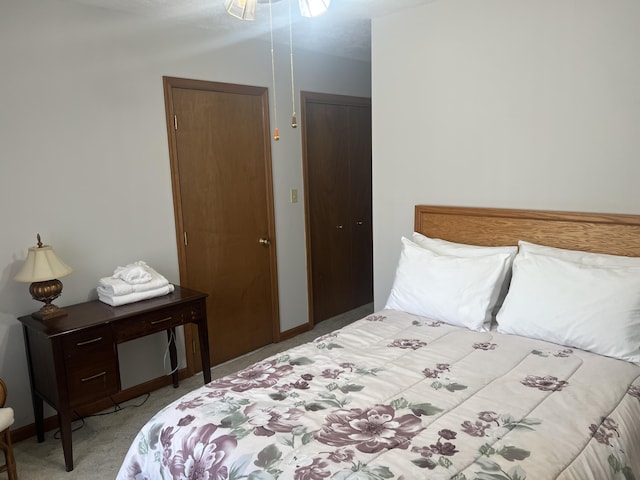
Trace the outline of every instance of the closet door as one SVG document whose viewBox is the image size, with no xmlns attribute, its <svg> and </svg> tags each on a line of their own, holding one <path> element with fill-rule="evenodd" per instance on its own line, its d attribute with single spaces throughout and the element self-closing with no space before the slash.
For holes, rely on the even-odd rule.
<svg viewBox="0 0 640 480">
<path fill-rule="evenodd" d="M 306 187 L 308 215 L 308 253 L 311 262 L 310 271 L 310 282 L 313 286 L 311 298 L 313 319 L 317 321 L 332 317 L 349 309 L 349 297 L 344 293 L 350 291 L 350 238 L 351 222 L 349 210 L 349 197 L 350 183 L 348 163 L 348 143 L 349 113 L 347 109 L 339 105 L 316 103 L 309 103 L 306 110 L 307 154 L 307 183 Z"/>
<path fill-rule="evenodd" d="M 307 229 L 307 243 L 310 314 L 311 323 L 315 323 L 371 302 L 373 298 L 371 208 L 371 116 L 370 99 L 302 92 L 303 143 Z"/>
<path fill-rule="evenodd" d="M 349 161 L 350 191 L 349 200 L 350 204 L 351 236 L 350 240 L 351 258 L 351 280 L 352 296 L 351 309 L 372 302 L 373 296 L 372 201 L 371 131 L 371 109 L 369 104 L 365 106 L 350 106 L 349 111 Z"/>
</svg>

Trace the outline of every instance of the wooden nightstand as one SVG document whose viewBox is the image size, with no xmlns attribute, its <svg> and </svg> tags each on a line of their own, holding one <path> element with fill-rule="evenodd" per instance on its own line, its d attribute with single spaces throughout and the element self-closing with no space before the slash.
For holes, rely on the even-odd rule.
<svg viewBox="0 0 640 480">
<path fill-rule="evenodd" d="M 99 400 L 119 392 L 121 388 L 117 344 L 137 338 L 166 330 L 169 337 L 174 334 L 175 327 L 193 322 L 198 328 L 204 382 L 209 383 L 211 379 L 206 309 L 206 294 L 176 286 L 172 294 L 117 307 L 112 307 L 97 300 L 65 307 L 68 315 L 43 322 L 28 315 L 17 319 L 23 323 L 24 336 L 27 354 L 36 430 L 38 442 L 44 441 L 44 430 L 43 401 L 57 409 L 66 470 L 73 470 L 71 421 L 74 408 Z M 174 386 L 178 387 L 177 355 L 175 343 L 170 341 L 170 355 Z"/>
</svg>

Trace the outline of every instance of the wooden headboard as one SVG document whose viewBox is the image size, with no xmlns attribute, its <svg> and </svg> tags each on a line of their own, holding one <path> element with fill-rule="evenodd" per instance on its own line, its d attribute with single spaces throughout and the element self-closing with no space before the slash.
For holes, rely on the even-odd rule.
<svg viewBox="0 0 640 480">
<path fill-rule="evenodd" d="M 462 243 L 488 246 L 517 245 L 518 240 L 569 249 L 640 257 L 640 215 L 584 213 L 527 210 L 480 208 L 426 206 L 418 205 L 415 209 L 415 230 L 427 236 Z"/>
</svg>

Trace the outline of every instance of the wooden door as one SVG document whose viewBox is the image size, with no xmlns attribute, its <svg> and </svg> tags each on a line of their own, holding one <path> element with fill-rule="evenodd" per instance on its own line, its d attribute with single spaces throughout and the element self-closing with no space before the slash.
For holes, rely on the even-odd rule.
<svg viewBox="0 0 640 480">
<path fill-rule="evenodd" d="M 370 302 L 373 298 L 373 272 L 371 216 L 371 108 L 369 99 L 303 92 L 302 97 L 303 139 L 307 228 L 308 275 L 311 321 L 315 323 Z"/>
<path fill-rule="evenodd" d="M 350 302 L 344 292 L 349 290 L 351 285 L 350 270 L 350 247 L 351 223 L 349 219 L 348 194 L 351 186 L 348 171 L 348 145 L 346 132 L 348 131 L 348 111 L 339 105 L 310 102 L 306 105 L 305 114 L 307 184 L 305 190 L 307 195 L 308 251 L 310 258 L 310 284 L 313 321 L 317 322 L 331 317 L 348 310 Z"/>
<path fill-rule="evenodd" d="M 373 298 L 373 255 L 372 232 L 372 170 L 371 125 L 371 110 L 370 105 L 351 105 L 349 109 L 349 148 L 350 206 L 352 234 L 350 239 L 351 267 L 352 308 L 372 302 Z"/>
<path fill-rule="evenodd" d="M 170 78 L 165 78 L 166 109 L 171 150 L 171 159 L 181 282 L 184 286 L 208 293 L 207 305 L 210 350 L 213 365 L 251 351 L 277 340 L 279 333 L 277 283 L 268 105 L 267 89 L 263 88 Z M 186 333 L 188 358 L 198 368 L 197 357 L 189 345 L 197 340 L 191 331 Z"/>
</svg>

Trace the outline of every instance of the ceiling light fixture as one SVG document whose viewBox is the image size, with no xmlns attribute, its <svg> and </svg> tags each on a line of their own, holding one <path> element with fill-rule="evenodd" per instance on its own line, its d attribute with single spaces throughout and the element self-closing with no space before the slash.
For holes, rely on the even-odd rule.
<svg viewBox="0 0 640 480">
<path fill-rule="evenodd" d="M 299 4 L 301 15 L 305 17 L 315 17 L 320 15 L 326 12 L 330 5 L 330 0 L 299 0 Z"/>
<path fill-rule="evenodd" d="M 233 16 L 242 20 L 255 20 L 255 12 L 257 0 L 225 0 L 225 8 L 229 14 Z"/>
<path fill-rule="evenodd" d="M 257 3 L 269 5 L 269 24 L 272 79 L 272 88 L 274 121 L 275 125 L 273 133 L 273 139 L 277 142 L 280 138 L 278 124 L 277 109 L 276 86 L 274 45 L 273 30 L 273 19 L 272 4 L 281 0 L 225 0 L 225 8 L 230 15 L 242 20 L 255 20 L 255 12 Z M 291 128 L 297 128 L 297 120 L 295 106 L 294 65 L 291 3 L 294 0 L 288 0 L 289 37 L 290 59 L 292 110 Z M 301 15 L 305 17 L 316 17 L 326 12 L 330 5 L 331 0 L 298 0 Z"/>
<path fill-rule="evenodd" d="M 280 0 L 225 0 L 225 8 L 229 14 L 242 20 L 255 20 L 256 4 L 267 4 L 276 3 Z M 326 12 L 330 5 L 331 0 L 299 0 L 299 6 L 301 15 L 305 17 L 316 17 Z"/>
</svg>

